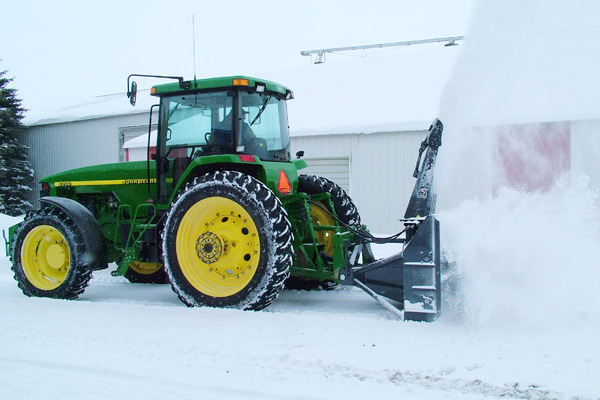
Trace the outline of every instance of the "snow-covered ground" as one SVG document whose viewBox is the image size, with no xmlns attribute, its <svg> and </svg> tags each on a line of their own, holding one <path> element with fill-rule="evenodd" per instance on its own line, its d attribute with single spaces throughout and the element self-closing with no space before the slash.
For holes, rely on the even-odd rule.
<svg viewBox="0 0 600 400">
<path fill-rule="evenodd" d="M 564 120 L 597 117 L 599 56 L 595 48 L 600 31 L 596 20 L 598 7 L 591 2 L 524 2 L 504 0 L 480 2 L 464 53 L 443 98 L 439 113 L 447 128 L 438 166 L 439 200 L 451 205 L 440 209 L 443 253 L 453 267 L 444 271 L 443 314 L 435 323 L 401 322 L 359 289 L 342 288 L 329 292 L 286 291 L 266 310 L 255 312 L 185 307 L 167 285 L 136 285 L 103 271 L 95 273 L 90 286 L 77 302 L 24 297 L 13 280 L 9 260 L 0 253 L 0 399 L 295 399 L 600 399 L 600 298 L 599 283 L 600 216 L 597 191 L 589 187 L 586 176 L 568 176 L 546 193 L 524 193 L 500 187 L 494 196 L 468 193 L 479 182 L 488 182 L 490 154 L 483 152 L 486 137 L 469 137 L 459 126 Z M 394 252 L 394 246 L 375 248 L 378 257 Z M 18 220 L 0 216 L 0 229 Z M 467 174 L 451 174 L 455 165 L 466 166 Z"/>
<path fill-rule="evenodd" d="M 259 312 L 185 307 L 167 285 L 139 285 L 111 276 L 108 270 L 97 272 L 83 296 L 77 302 L 25 297 L 13 279 L 8 258 L 0 258 L 0 399 L 137 399 L 236 399 L 240 398 L 357 399 L 373 398 L 440 399 L 522 398 L 593 399 L 600 397 L 600 349 L 597 344 L 598 303 L 585 305 L 592 311 L 562 307 L 553 315 L 541 310 L 549 320 L 531 324 L 512 309 L 521 294 L 529 302 L 528 290 L 489 282 L 505 274 L 489 270 L 478 303 L 495 315 L 482 315 L 481 308 L 470 315 L 464 304 L 472 304 L 473 289 L 465 286 L 468 295 L 447 295 L 445 314 L 435 323 L 401 322 L 359 289 L 343 288 L 330 292 L 285 290 L 269 309 Z M 462 222 L 447 216 L 454 232 L 460 237 Z M 15 222 L 14 218 L 0 216 L 2 229 Z M 537 294 L 547 279 L 529 283 Z M 551 289 L 557 299 L 565 298 L 561 286 Z M 376 249 L 380 256 L 397 250 L 381 246 Z M 565 280 L 572 271 L 565 265 Z M 468 278 L 473 278 L 474 272 L 462 272 Z M 569 296 L 565 302 L 578 306 Z M 506 292 L 494 293 L 499 287 Z M 525 311 L 534 307 L 524 304 Z"/>
</svg>

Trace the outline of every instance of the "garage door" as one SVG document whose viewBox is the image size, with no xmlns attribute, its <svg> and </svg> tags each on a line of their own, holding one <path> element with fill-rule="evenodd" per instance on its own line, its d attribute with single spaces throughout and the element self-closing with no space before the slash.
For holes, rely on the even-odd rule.
<svg viewBox="0 0 600 400">
<path fill-rule="evenodd" d="M 308 167 L 299 171 L 300 174 L 311 174 L 325 177 L 333 181 L 343 188 L 349 194 L 351 194 L 350 189 L 350 156 L 345 156 L 343 157 L 313 158 L 304 158 L 308 164 Z"/>
</svg>

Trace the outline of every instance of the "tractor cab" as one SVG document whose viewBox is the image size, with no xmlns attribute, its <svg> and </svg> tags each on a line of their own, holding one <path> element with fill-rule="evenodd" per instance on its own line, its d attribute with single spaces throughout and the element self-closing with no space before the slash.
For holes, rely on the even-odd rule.
<svg viewBox="0 0 600 400">
<path fill-rule="evenodd" d="M 290 145 L 286 101 L 292 98 L 292 92 L 282 86 L 269 82 L 246 77 L 229 77 L 227 78 L 207 79 L 154 86 L 150 93 L 160 97 L 160 111 L 157 148 L 157 158 L 162 159 L 192 158 L 220 154 L 242 154 L 255 155 L 263 161 L 290 161 Z"/>
</svg>

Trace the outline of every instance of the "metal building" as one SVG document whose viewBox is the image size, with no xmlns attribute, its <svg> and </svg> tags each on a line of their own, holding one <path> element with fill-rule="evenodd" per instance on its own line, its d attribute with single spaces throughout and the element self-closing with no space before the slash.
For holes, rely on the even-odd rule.
<svg viewBox="0 0 600 400">
<path fill-rule="evenodd" d="M 302 149 L 310 167 L 301 172 L 320 175 L 335 181 L 348 192 L 358 206 L 364 221 L 373 232 L 395 232 L 401 230 L 401 224 L 396 220 L 402 217 L 410 195 L 414 181 L 412 174 L 420 141 L 425 137 L 428 123 L 384 129 L 389 131 L 376 132 L 337 133 L 325 132 L 292 132 L 291 145 L 293 154 Z M 141 106 L 131 110 L 136 113 L 119 113 L 112 115 L 43 120 L 29 125 L 24 140 L 30 151 L 30 160 L 35 171 L 34 204 L 39 200 L 39 182 L 43 177 L 66 170 L 91 165 L 127 161 L 134 153 L 139 160 L 140 155 L 145 157 L 145 140 L 131 140 L 147 134 L 149 121 L 148 109 Z M 138 150 L 126 143 L 137 143 Z"/>
<path fill-rule="evenodd" d="M 29 158 L 35 172 L 34 177 L 35 183 L 33 196 L 34 206 L 39 199 L 39 190 L 38 183 L 43 177 L 66 170 L 91 165 L 124 161 L 122 147 L 124 141 L 144 133 L 148 128 L 148 113 L 143 113 L 118 115 L 95 118 L 85 118 L 74 120 L 43 120 L 28 126 L 24 139 L 24 144 L 29 147 Z"/>
<path fill-rule="evenodd" d="M 382 131 L 333 134 L 298 134 L 292 136 L 292 151 L 302 150 L 309 165 L 302 173 L 321 175 L 334 181 L 347 190 L 360 211 L 363 222 L 375 233 L 394 233 L 403 229 L 403 224 L 397 220 L 403 217 L 415 180 L 412 175 L 421 141 L 425 138 L 429 124 L 423 123 L 400 126 L 391 131 Z"/>
</svg>

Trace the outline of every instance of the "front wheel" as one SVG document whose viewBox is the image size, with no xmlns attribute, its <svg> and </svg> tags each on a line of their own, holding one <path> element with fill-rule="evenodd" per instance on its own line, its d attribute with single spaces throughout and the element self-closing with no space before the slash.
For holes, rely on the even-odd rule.
<svg viewBox="0 0 600 400">
<path fill-rule="evenodd" d="M 124 277 L 132 283 L 155 284 L 165 284 L 169 282 L 168 277 L 165 271 L 164 266 L 160 263 L 145 262 L 139 261 L 133 261 L 130 265 Z"/>
<path fill-rule="evenodd" d="M 188 183 L 169 210 L 163 235 L 163 252 L 166 270 L 173 288 L 183 302 L 190 306 L 209 306 L 259 310 L 269 305 L 276 298 L 289 274 L 293 252 L 293 235 L 287 214 L 280 201 L 271 190 L 255 178 L 234 171 L 223 171 L 202 176 Z"/>
<path fill-rule="evenodd" d="M 65 213 L 56 208 L 46 207 L 28 216 L 16 232 L 12 248 L 12 255 L 14 278 L 25 295 L 30 296 L 66 299 L 75 299 L 83 292 L 92 276 L 92 271 L 88 263 L 90 257 L 84 239 L 85 232 L 81 231 L 70 217 Z"/>
</svg>

